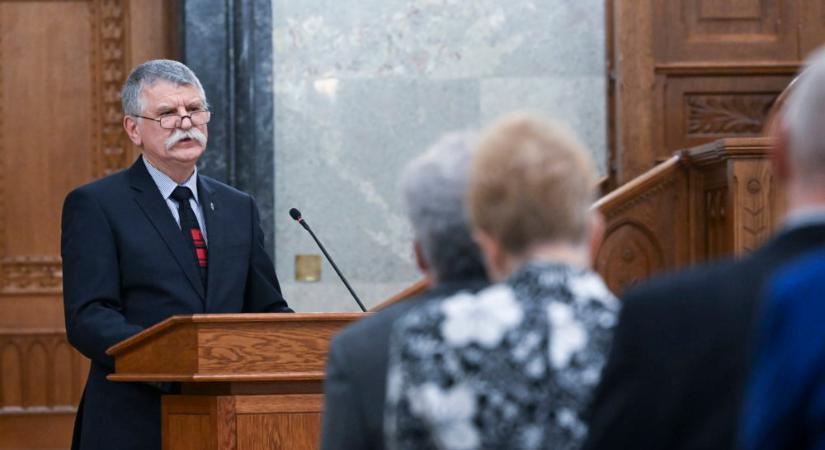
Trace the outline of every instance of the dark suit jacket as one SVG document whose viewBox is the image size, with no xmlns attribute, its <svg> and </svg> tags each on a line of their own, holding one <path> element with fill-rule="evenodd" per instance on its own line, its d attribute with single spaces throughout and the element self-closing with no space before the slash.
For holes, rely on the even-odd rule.
<svg viewBox="0 0 825 450">
<path fill-rule="evenodd" d="M 733 448 L 744 383 L 749 364 L 762 284 L 775 268 L 825 241 L 825 224 L 784 231 L 760 249 L 738 261 L 729 260 L 706 265 L 687 271 L 655 279 L 630 291 L 625 297 L 610 356 L 592 406 L 589 439 L 584 449 L 688 449 L 705 450 Z"/>
<path fill-rule="evenodd" d="M 62 222 L 62 247 L 66 328 L 69 342 L 92 361 L 75 429 L 74 447 L 84 449 L 160 449 L 160 390 L 149 385 L 109 382 L 105 378 L 113 369 L 113 359 L 105 354 L 107 348 L 171 316 L 180 314 L 281 311 L 291 311 L 282 297 L 272 262 L 264 250 L 257 209 L 251 196 L 204 176 L 198 175 L 199 198 L 205 218 L 209 249 L 208 286 L 204 289 L 194 257 L 168 207 L 142 161 L 138 160 L 132 167 L 76 189 L 65 199 Z"/>
<path fill-rule="evenodd" d="M 330 344 L 324 387 L 325 399 L 321 449 L 326 450 L 338 449 L 345 450 L 372 449 L 383 449 L 383 417 L 388 359 L 388 345 L 393 323 L 413 308 L 418 307 L 433 299 L 444 298 L 462 290 L 474 292 L 484 287 L 488 283 L 483 280 L 467 280 L 442 283 L 420 295 L 399 302 L 370 317 L 361 320 L 349 326 L 336 336 Z"/>
<path fill-rule="evenodd" d="M 763 305 L 755 342 L 756 350 L 745 392 L 739 432 L 739 450 L 825 449 L 825 345 L 825 304 L 823 294 L 825 290 L 825 248 L 821 248 L 782 267 L 768 281 L 763 292 Z"/>
</svg>

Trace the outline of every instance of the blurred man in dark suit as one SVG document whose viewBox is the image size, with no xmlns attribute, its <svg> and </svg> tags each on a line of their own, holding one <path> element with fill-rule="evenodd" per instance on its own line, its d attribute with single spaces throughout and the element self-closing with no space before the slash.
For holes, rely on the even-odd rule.
<svg viewBox="0 0 825 450">
<path fill-rule="evenodd" d="M 446 297 L 462 290 L 475 292 L 487 284 L 483 261 L 469 231 L 464 204 L 465 191 L 475 139 L 473 134 L 452 134 L 444 137 L 425 153 L 408 164 L 402 176 L 402 188 L 415 239 L 414 249 L 418 267 L 430 281 L 431 287 L 423 294 L 395 303 L 375 315 L 352 324 L 333 339 L 329 352 L 324 390 L 325 394 L 322 440 L 322 450 L 383 449 L 383 414 L 388 357 L 388 342 L 393 323 L 406 313 L 434 299 Z"/>
<path fill-rule="evenodd" d="M 746 390 L 739 440 L 740 448 L 748 450 L 825 449 L 825 327 L 823 321 L 825 310 L 825 248 L 820 248 L 779 269 L 764 291 L 764 304 L 758 328 L 754 361 Z M 810 205 L 811 215 L 816 214 L 825 222 L 825 46 L 808 59 L 808 64 L 787 104 L 786 120 L 791 149 L 796 151 L 804 161 L 804 167 L 790 167 L 807 179 L 806 185 L 796 191 L 804 195 Z"/>
<path fill-rule="evenodd" d="M 766 286 L 763 311 L 756 342 L 757 351 L 747 386 L 740 425 L 739 448 L 745 450 L 825 449 L 825 344 L 825 327 L 822 323 L 825 311 L 825 247 L 782 267 Z"/>
<path fill-rule="evenodd" d="M 750 358 L 762 286 L 776 268 L 818 245 L 825 244 L 825 79 L 821 53 L 812 63 L 816 66 L 812 74 L 804 73 L 785 106 L 774 151 L 774 179 L 785 188 L 788 210 L 783 227 L 774 238 L 753 253 L 738 260 L 724 260 L 655 279 L 631 290 L 625 297 L 612 351 L 593 405 L 588 449 L 734 449 L 737 425 Z"/>
<path fill-rule="evenodd" d="M 105 349 L 171 316 L 181 314 L 245 312 L 291 312 L 281 294 L 271 259 L 266 253 L 256 205 L 250 196 L 198 173 L 195 165 L 207 146 L 207 125 L 211 115 L 202 85 L 192 71 L 177 61 L 153 60 L 134 68 L 121 92 L 124 112 L 123 126 L 131 141 L 142 149 L 142 155 L 130 168 L 75 189 L 65 200 L 62 222 L 62 247 L 66 328 L 69 342 L 91 360 L 91 368 L 76 420 L 73 449 L 160 450 L 160 411 L 161 385 L 107 382 L 106 376 L 114 371 L 114 362 Z"/>
</svg>

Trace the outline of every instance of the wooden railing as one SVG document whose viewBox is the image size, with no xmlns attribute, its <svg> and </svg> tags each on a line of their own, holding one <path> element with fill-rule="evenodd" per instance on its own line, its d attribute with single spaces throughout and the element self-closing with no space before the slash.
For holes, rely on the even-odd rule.
<svg viewBox="0 0 825 450">
<path fill-rule="evenodd" d="M 604 197 L 593 206 L 604 215 L 606 222 L 605 239 L 595 261 L 595 267 L 615 293 L 621 293 L 628 285 L 661 271 L 685 266 L 728 254 L 740 254 L 753 250 L 773 232 L 783 209 L 782 199 L 772 175 L 768 154 L 771 142 L 768 138 L 732 138 L 677 152 L 671 158 Z"/>
</svg>

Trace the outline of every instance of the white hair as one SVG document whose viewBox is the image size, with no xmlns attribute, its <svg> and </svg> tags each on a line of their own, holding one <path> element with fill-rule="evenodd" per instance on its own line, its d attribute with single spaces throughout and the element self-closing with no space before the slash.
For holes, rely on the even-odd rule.
<svg viewBox="0 0 825 450">
<path fill-rule="evenodd" d="M 124 114 L 134 116 L 141 115 L 144 107 L 141 96 L 142 90 L 145 86 L 150 86 L 160 80 L 170 82 L 180 86 L 194 86 L 198 91 L 206 109 L 208 108 L 205 92 L 199 80 L 192 70 L 180 62 L 171 60 L 158 59 L 148 61 L 135 67 L 128 77 L 121 92 L 122 105 Z"/>
<path fill-rule="evenodd" d="M 484 276 L 484 268 L 480 253 L 472 237 L 465 208 L 466 191 L 471 163 L 477 140 L 476 133 L 457 132 L 445 135 L 425 152 L 407 164 L 401 175 L 401 186 L 409 219 L 424 257 L 440 281 Z"/>
<path fill-rule="evenodd" d="M 825 48 L 820 48 L 810 55 L 805 62 L 806 67 L 800 76 L 785 105 L 782 117 L 784 124 L 788 131 L 789 143 L 789 160 L 795 174 L 802 182 L 825 178 Z"/>
</svg>

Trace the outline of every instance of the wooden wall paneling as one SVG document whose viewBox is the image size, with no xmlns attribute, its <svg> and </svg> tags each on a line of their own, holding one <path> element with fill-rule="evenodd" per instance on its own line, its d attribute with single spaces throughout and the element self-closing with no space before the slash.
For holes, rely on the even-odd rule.
<svg viewBox="0 0 825 450">
<path fill-rule="evenodd" d="M 798 60 L 804 60 L 809 53 L 825 43 L 825 1 L 821 0 L 796 0 L 800 19 L 799 28 L 799 49 Z"/>
<path fill-rule="evenodd" d="M 609 48 L 613 51 L 611 77 L 615 78 L 615 104 L 611 127 L 615 148 L 610 154 L 611 179 L 608 185 L 620 186 L 667 158 L 680 148 L 687 148 L 720 138 L 758 135 L 762 109 L 786 86 L 798 69 L 802 55 L 825 40 L 825 1 L 789 0 L 766 1 L 758 0 L 614 0 Z"/>
<path fill-rule="evenodd" d="M 0 2 L 0 57 L 5 62 L 0 69 L 0 189 L 2 200 L 0 218 L 0 292 L 11 294 L 57 294 L 60 288 L 59 249 L 59 217 L 63 196 L 70 186 L 89 179 L 88 159 L 85 155 L 93 145 L 93 117 L 88 113 L 93 110 L 90 78 L 91 60 L 89 52 L 92 39 L 88 6 L 82 2 L 31 2 Z M 55 36 L 75 36 L 75 39 L 55 39 Z M 41 180 L 47 182 L 33 183 L 28 180 Z"/>
<path fill-rule="evenodd" d="M 614 23 L 613 27 L 615 52 L 614 63 L 616 69 L 615 78 L 615 161 L 609 165 L 615 168 L 615 185 L 621 185 L 650 169 L 655 161 L 653 135 L 657 123 L 653 115 L 653 99 L 650 94 L 655 84 L 653 48 L 653 24 L 655 20 L 652 1 L 617 0 L 614 4 Z"/>
<path fill-rule="evenodd" d="M 668 75 L 665 89 L 663 118 L 664 142 L 657 150 L 657 158 L 662 159 L 669 157 L 672 149 L 687 148 L 707 143 L 725 137 L 761 136 L 771 106 L 778 96 L 793 78 L 791 74 L 776 74 L 774 75 L 716 75 L 690 76 Z"/>
<path fill-rule="evenodd" d="M 64 196 L 73 188 L 130 164 L 137 155 L 122 132 L 119 92 L 134 57 L 148 58 L 175 56 L 167 47 L 175 35 L 171 20 L 158 20 L 175 14 L 176 0 L 78 0 L 74 1 L 0 0 L 0 375 L 0 449 L 68 448 L 74 413 L 90 363 L 69 346 L 65 337 L 61 296 L 62 272 L 59 252 L 60 216 Z M 131 23 L 133 14 L 139 23 Z"/>
<path fill-rule="evenodd" d="M 0 411 L 0 448 L 5 450 L 36 449 L 66 449 L 70 447 L 66 437 L 71 436 L 74 420 L 74 411 L 62 409 L 39 409 L 37 410 L 10 410 Z"/>
<path fill-rule="evenodd" d="M 796 0 L 763 1 L 759 0 L 656 0 L 654 15 L 657 19 L 656 26 L 657 60 L 662 62 L 755 61 L 798 60 L 797 24 L 799 20 Z"/>
</svg>

